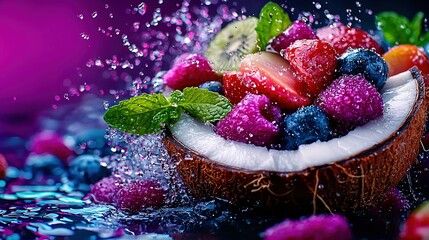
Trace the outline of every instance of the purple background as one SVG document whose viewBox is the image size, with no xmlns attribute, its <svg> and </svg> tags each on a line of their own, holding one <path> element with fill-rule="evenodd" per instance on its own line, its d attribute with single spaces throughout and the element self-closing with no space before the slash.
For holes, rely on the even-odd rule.
<svg viewBox="0 0 429 240">
<path fill-rule="evenodd" d="M 1 31 L 0 44 L 0 138 L 14 135 L 27 137 L 37 131 L 36 118 L 42 111 L 59 108 L 64 104 L 72 102 L 79 102 L 83 94 L 92 93 L 105 96 L 109 89 L 117 89 L 123 87 L 123 82 L 119 79 L 115 79 L 103 77 L 105 69 L 85 66 L 88 60 L 98 58 L 105 60 L 115 55 L 119 58 L 126 57 L 131 53 L 122 44 L 120 36 L 123 32 L 132 36 L 132 23 L 138 21 L 143 23 L 151 20 L 153 10 L 160 6 L 156 0 L 146 0 L 147 6 L 147 13 L 142 16 L 138 14 L 130 14 L 127 10 L 135 8 L 142 1 L 111 1 L 29 0 L 18 0 L 14 1 L 0 1 L 0 27 Z M 417 11 L 424 10 L 427 17 L 429 15 L 423 0 L 381 1 L 359 1 L 362 5 L 361 10 L 372 9 L 375 13 L 385 10 L 395 10 L 411 18 Z M 344 17 L 347 8 L 353 9 L 353 15 L 358 15 L 362 20 L 362 25 L 373 29 L 373 19 L 364 13 L 357 13 L 355 1 L 332 1 L 327 5 L 322 1 L 322 9 L 329 8 L 331 13 L 338 14 Z M 247 10 L 247 14 L 256 15 L 266 1 L 260 1 L 238 0 L 240 1 L 229 1 L 229 5 L 240 9 L 243 5 Z M 311 11 L 317 11 L 311 1 L 275 1 L 296 8 L 290 18 L 295 19 L 296 14 L 304 10 Z M 162 7 L 162 13 L 167 15 L 175 9 L 180 0 L 164 0 Z M 91 90 L 79 91 L 79 86 L 89 86 Z M 133 76 L 138 76 L 139 68 L 129 73 Z M 198 0 L 192 0 L 191 4 L 197 6 L 202 2 Z M 121 34 L 115 36 L 114 29 L 121 29 Z M 99 28 L 111 33 L 111 37 L 99 30 Z M 87 34 L 90 38 L 85 40 L 81 34 Z M 97 17 L 90 16 L 97 11 Z M 84 15 L 83 19 L 78 18 L 80 14 Z M 108 14 L 114 14 L 112 19 Z M 111 26 L 113 30 L 107 30 Z"/>
</svg>

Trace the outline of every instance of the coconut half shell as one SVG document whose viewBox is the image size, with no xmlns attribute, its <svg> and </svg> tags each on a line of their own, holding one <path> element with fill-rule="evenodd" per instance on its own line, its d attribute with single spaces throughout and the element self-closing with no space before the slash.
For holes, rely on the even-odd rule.
<svg viewBox="0 0 429 240">
<path fill-rule="evenodd" d="M 301 171 L 293 172 L 253 171 L 220 164 L 189 148 L 172 136 L 171 132 L 167 131 L 163 141 L 170 155 L 177 164 L 178 172 L 195 197 L 200 198 L 210 196 L 226 199 L 241 207 L 251 206 L 259 208 L 281 210 L 292 212 L 346 212 L 364 206 L 371 206 L 382 196 L 399 183 L 407 173 L 408 170 L 417 159 L 420 145 L 420 138 L 424 132 L 428 103 L 423 80 L 418 69 L 414 68 L 409 70 L 418 83 L 418 97 L 407 119 L 397 132 L 391 135 L 381 143 L 368 150 L 347 159 L 340 160 L 332 164 L 307 168 Z"/>
</svg>

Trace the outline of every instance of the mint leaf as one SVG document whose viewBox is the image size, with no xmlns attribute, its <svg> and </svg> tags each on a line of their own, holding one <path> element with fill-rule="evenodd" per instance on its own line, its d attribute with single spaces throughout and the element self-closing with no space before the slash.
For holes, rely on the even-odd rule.
<svg viewBox="0 0 429 240">
<path fill-rule="evenodd" d="M 183 92 L 176 90 L 172 92 L 168 99 L 161 94 L 152 94 L 154 95 L 145 94 L 122 101 L 117 105 L 110 108 L 104 115 L 104 119 L 110 127 L 118 129 L 122 131 L 140 135 L 157 133 L 166 125 L 171 125 L 178 121 L 184 109 L 191 115 L 205 121 L 213 122 L 224 118 L 231 109 L 231 105 L 228 99 L 217 93 L 205 89 L 195 88 L 185 88 Z"/>
<path fill-rule="evenodd" d="M 190 88 L 185 88 L 183 92 L 183 101 L 177 104 L 184 109 L 193 116 L 198 118 L 203 121 L 214 122 L 223 119 L 231 110 L 231 105 L 227 98 L 215 92 L 210 91 L 206 89 L 202 89 L 194 87 Z"/>
<path fill-rule="evenodd" d="M 162 128 L 164 124 L 169 124 L 178 119 L 178 114 L 180 118 L 177 107 L 172 106 L 162 94 L 155 94 L 151 95 L 147 94 L 143 94 L 143 95 L 119 102 L 119 104 L 112 107 L 104 114 L 104 119 L 110 127 L 119 129 L 119 130 L 135 134 L 148 134 L 157 133 Z"/>
<path fill-rule="evenodd" d="M 272 2 L 267 2 L 261 10 L 258 23 L 256 29 L 255 29 L 258 35 L 259 40 L 258 44 L 261 49 L 265 50 L 268 43 L 272 38 L 277 36 L 292 24 L 290 19 L 287 13 L 285 13 L 282 7 L 276 3 Z"/>
<path fill-rule="evenodd" d="M 182 102 L 184 98 L 184 94 L 180 91 L 178 90 L 176 90 L 172 92 L 169 97 L 169 102 L 173 104 L 177 104 L 176 105 L 181 102 Z"/>
<path fill-rule="evenodd" d="M 410 34 L 408 26 L 409 22 L 407 18 L 398 14 L 394 12 L 384 12 L 377 14 L 375 19 L 377 27 L 383 32 L 384 37 L 386 41 L 392 45 L 399 44 L 405 42 L 409 42 Z M 408 32 L 406 31 L 408 28 Z"/>
<path fill-rule="evenodd" d="M 410 22 L 405 16 L 403 16 L 393 12 L 386 11 L 388 12 L 382 12 L 376 15 L 375 20 L 376 25 L 378 29 L 382 31 L 385 39 L 388 43 L 392 45 L 405 44 L 411 44 L 419 46 L 424 46 L 429 40 L 427 33 L 423 34 L 422 31 L 424 15 L 422 12 L 418 12 Z"/>
</svg>

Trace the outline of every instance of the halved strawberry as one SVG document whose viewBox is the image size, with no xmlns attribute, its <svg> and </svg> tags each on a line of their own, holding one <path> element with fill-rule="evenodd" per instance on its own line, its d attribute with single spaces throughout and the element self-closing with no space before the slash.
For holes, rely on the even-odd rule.
<svg viewBox="0 0 429 240">
<path fill-rule="evenodd" d="M 403 44 L 393 47 L 384 54 L 383 57 L 388 65 L 389 71 L 389 77 L 405 71 L 409 69 L 414 66 L 418 67 L 424 77 L 426 86 L 429 86 L 429 59 L 422 48 L 409 44 Z"/>
<path fill-rule="evenodd" d="M 240 70 L 243 76 L 241 83 L 246 88 L 240 88 L 239 91 L 249 91 L 256 94 L 264 94 L 273 101 L 278 103 L 282 109 L 295 110 L 300 107 L 310 105 L 312 100 L 305 87 L 305 84 L 298 79 L 295 75 L 292 68 L 288 62 L 279 55 L 271 52 L 258 52 L 260 53 L 251 54 L 246 56 L 241 63 Z M 244 93 L 239 93 L 240 97 Z"/>
<path fill-rule="evenodd" d="M 383 51 L 381 47 L 373 37 L 368 33 L 360 29 L 347 27 L 341 24 L 338 24 L 334 26 L 329 26 L 323 27 L 317 30 L 316 33 L 320 40 L 330 43 L 336 50 L 337 54 L 341 55 L 349 48 L 361 48 L 372 49 L 381 55 Z"/>
<path fill-rule="evenodd" d="M 329 43 L 316 39 L 309 39 L 307 40 L 298 40 L 288 47 L 285 52 L 284 57 L 290 64 L 296 72 L 298 77 L 304 82 L 309 92 L 315 96 L 319 94 L 328 84 L 332 82 L 337 64 L 337 55 L 335 50 Z"/>
</svg>

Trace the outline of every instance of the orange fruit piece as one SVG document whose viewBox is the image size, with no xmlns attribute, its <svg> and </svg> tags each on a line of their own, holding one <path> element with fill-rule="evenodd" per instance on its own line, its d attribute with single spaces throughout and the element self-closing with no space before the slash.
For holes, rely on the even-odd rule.
<svg viewBox="0 0 429 240">
<path fill-rule="evenodd" d="M 429 57 L 425 53 L 423 49 L 415 45 L 409 44 L 403 44 L 392 47 L 382 56 L 388 65 L 389 71 L 389 77 L 405 71 L 415 66 L 420 70 L 425 81 L 425 85 L 429 87 Z"/>
</svg>

